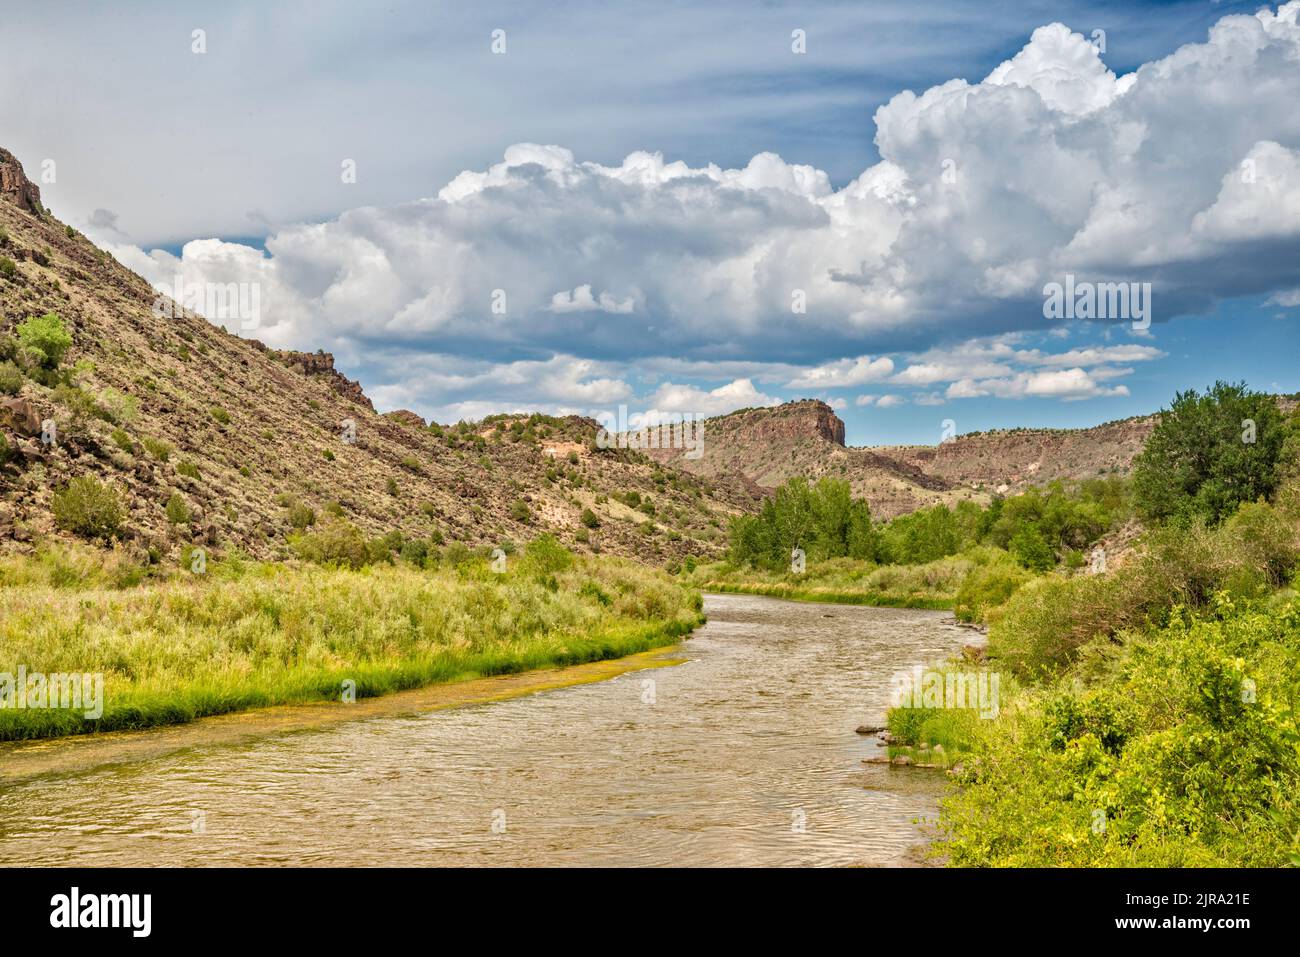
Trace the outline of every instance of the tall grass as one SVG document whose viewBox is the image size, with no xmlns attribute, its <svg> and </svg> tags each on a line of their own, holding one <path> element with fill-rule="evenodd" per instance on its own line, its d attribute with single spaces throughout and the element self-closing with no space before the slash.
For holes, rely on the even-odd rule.
<svg viewBox="0 0 1300 957">
<path fill-rule="evenodd" d="M 755 594 L 792 600 L 880 606 L 935 609 L 953 609 L 962 586 L 972 572 L 987 566 L 1003 567 L 1011 561 L 1000 548 L 976 547 L 958 555 L 948 556 L 920 565 L 878 565 L 870 561 L 842 558 L 807 564 L 805 572 L 776 571 L 723 562 L 701 565 L 689 577 L 689 581 L 706 591 Z"/>
<path fill-rule="evenodd" d="M 702 621 L 700 596 L 658 571 L 613 558 L 527 556 L 499 575 L 481 561 L 429 572 L 403 564 L 351 569 L 247 563 L 211 564 L 208 576 L 177 575 L 137 585 L 139 570 L 120 557 L 50 550 L 37 558 L 0 562 L 0 672 L 104 673 L 106 710 L 97 722 L 78 711 L 0 709 L 0 740 L 149 727 L 266 705 L 340 699 L 344 681 L 354 682 L 358 698 L 434 683 L 621 656 L 675 641 Z"/>
</svg>

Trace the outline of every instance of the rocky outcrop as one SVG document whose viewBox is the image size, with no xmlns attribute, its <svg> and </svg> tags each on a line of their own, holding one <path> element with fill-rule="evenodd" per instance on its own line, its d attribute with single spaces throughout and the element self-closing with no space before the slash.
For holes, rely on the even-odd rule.
<svg viewBox="0 0 1300 957">
<path fill-rule="evenodd" d="M 373 411 L 373 405 L 358 382 L 351 380 L 335 369 L 334 356 L 328 352 L 320 351 L 313 353 L 285 350 L 273 351 L 273 355 L 282 363 L 304 375 L 326 378 L 333 390 L 345 398 Z"/>
<path fill-rule="evenodd" d="M 404 409 L 398 409 L 382 414 L 387 418 L 402 424 L 418 428 L 426 428 L 427 424 L 423 417 L 412 411 Z"/>
<path fill-rule="evenodd" d="M 41 209 L 39 188 L 27 178 L 20 162 L 8 151 L 0 148 L 0 198 L 16 204 L 20 208 L 32 213 L 39 213 Z"/>
</svg>

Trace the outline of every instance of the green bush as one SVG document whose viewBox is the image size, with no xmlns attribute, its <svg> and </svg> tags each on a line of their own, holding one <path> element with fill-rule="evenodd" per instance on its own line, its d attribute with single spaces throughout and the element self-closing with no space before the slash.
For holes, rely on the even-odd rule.
<svg viewBox="0 0 1300 957">
<path fill-rule="evenodd" d="M 0 277 L 11 280 L 18 275 L 18 270 L 15 262 L 8 257 L 0 256 Z"/>
<path fill-rule="evenodd" d="M 966 576 L 957 592 L 954 610 L 955 615 L 960 621 L 973 622 L 986 621 L 990 610 L 1004 605 L 1017 590 L 1033 578 L 1030 574 L 1013 562 L 1004 559 L 976 567 Z"/>
<path fill-rule="evenodd" d="M 223 407 L 215 406 L 210 409 L 211 417 L 222 425 L 229 425 L 231 422 L 231 416 Z"/>
<path fill-rule="evenodd" d="M 302 531 L 316 523 L 316 515 L 313 509 L 304 503 L 295 500 L 288 506 L 288 521 L 293 528 Z"/>
<path fill-rule="evenodd" d="M 1300 865 L 1300 718 L 1295 704 L 1300 688 L 1300 601 L 1294 598 L 1266 609 L 1241 607 L 1222 594 L 1203 615 L 1175 609 L 1163 627 L 1126 632 L 1119 649 L 1105 640 L 1106 654 L 1114 658 L 1099 682 L 1076 670 L 1043 690 L 1018 694 L 982 731 L 976 756 L 957 779 L 962 787 L 944 801 L 939 825 L 944 840 L 935 848 L 955 865 L 1031 867 L 1272 867 Z"/>
<path fill-rule="evenodd" d="M 113 430 L 110 436 L 113 443 L 121 450 L 129 454 L 134 454 L 135 447 L 129 435 L 123 430 L 119 428 Z"/>
<path fill-rule="evenodd" d="M 189 523 L 191 516 L 190 511 L 182 495 L 178 492 L 173 492 L 166 505 L 166 514 L 170 523 L 180 525 Z"/>
<path fill-rule="evenodd" d="M 1043 572 L 1050 570 L 1055 564 L 1055 556 L 1039 530 L 1030 524 L 1020 529 L 1009 544 L 1009 551 L 1021 566 L 1032 571 Z"/>
<path fill-rule="evenodd" d="M 594 529 L 600 527 L 601 523 L 599 518 L 593 510 L 589 508 L 584 508 L 581 514 L 581 521 L 582 525 L 589 529 Z"/>
<path fill-rule="evenodd" d="M 567 549 L 551 534 L 544 534 L 532 540 L 525 546 L 521 566 L 525 572 L 540 577 L 555 575 L 571 567 L 574 560 L 572 553 Z"/>
<path fill-rule="evenodd" d="M 2 361 L 0 365 L 0 394 L 15 395 L 21 390 L 24 380 L 21 370 L 12 361 Z"/>
<path fill-rule="evenodd" d="M 41 316 L 28 318 L 17 327 L 17 337 L 22 346 L 38 356 L 41 364 L 44 368 L 53 369 L 57 367 L 72 344 L 72 338 L 61 318 L 56 313 L 47 313 Z"/>
<path fill-rule="evenodd" d="M 172 446 L 168 442 L 150 437 L 146 437 L 142 440 L 142 444 L 148 453 L 160 462 L 167 462 L 172 451 Z"/>
<path fill-rule="evenodd" d="M 527 523 L 531 521 L 532 517 L 531 511 L 527 503 L 522 499 L 515 499 L 510 506 L 510 512 L 511 518 L 518 522 Z"/>
<path fill-rule="evenodd" d="M 357 527 L 346 521 L 334 519 L 322 524 L 315 532 L 305 532 L 292 536 L 290 544 L 299 558 L 319 564 L 360 569 L 372 561 L 372 553 L 366 538 Z"/>
<path fill-rule="evenodd" d="M 58 526 L 68 531 L 91 538 L 103 538 L 119 533 L 125 515 L 117 493 L 112 486 L 102 483 L 93 476 L 81 476 L 54 493 L 52 506 L 55 520 Z"/>
</svg>

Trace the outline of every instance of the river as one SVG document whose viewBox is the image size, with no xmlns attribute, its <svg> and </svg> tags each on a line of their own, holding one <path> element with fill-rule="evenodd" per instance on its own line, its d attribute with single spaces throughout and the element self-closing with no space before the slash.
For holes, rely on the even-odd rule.
<svg viewBox="0 0 1300 957">
<path fill-rule="evenodd" d="M 968 636 L 943 612 L 805 604 L 740 595 L 707 596 L 708 623 L 669 655 L 682 663 L 515 698 L 416 714 L 383 715 L 215 745 L 197 735 L 191 745 L 146 759 L 39 774 L 0 786 L 0 863 L 7 865 L 603 865 L 891 865 L 912 862 L 925 834 L 913 821 L 933 816 L 945 780 L 941 772 L 861 763 L 878 745 L 853 729 L 884 714 L 892 672 L 952 655 Z"/>
</svg>

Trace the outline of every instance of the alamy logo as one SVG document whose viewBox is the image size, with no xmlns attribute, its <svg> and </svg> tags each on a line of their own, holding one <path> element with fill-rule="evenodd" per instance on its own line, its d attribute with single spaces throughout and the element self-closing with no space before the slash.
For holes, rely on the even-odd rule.
<svg viewBox="0 0 1300 957">
<path fill-rule="evenodd" d="M 619 405 L 617 417 L 607 412 L 596 413 L 595 417 L 602 426 L 596 437 L 596 446 L 601 449 L 683 449 L 685 459 L 700 459 L 704 450 L 704 421 L 706 417 L 701 413 L 655 413 L 655 421 L 635 429 L 630 427 L 627 405 Z"/>
<path fill-rule="evenodd" d="M 982 719 L 996 718 L 999 712 L 1000 675 L 995 672 L 975 672 L 946 669 L 926 669 L 919 665 L 908 671 L 897 671 L 892 677 L 891 706 L 902 708 L 951 709 L 976 709 Z"/>
<path fill-rule="evenodd" d="M 181 309 L 197 313 L 214 322 L 238 321 L 242 330 L 257 329 L 260 325 L 260 282 L 238 282 L 225 283 L 205 282 L 186 283 L 182 274 L 176 274 L 171 287 L 164 283 L 155 284 L 154 289 L 158 294 L 153 307 L 153 314 L 159 318 L 177 318 Z"/>
<path fill-rule="evenodd" d="M 77 886 L 73 886 L 69 894 L 57 894 L 50 899 L 51 908 L 50 925 L 55 928 L 130 928 L 136 938 L 148 937 L 151 932 L 151 894 L 82 894 Z"/>
<path fill-rule="evenodd" d="M 1049 282 L 1043 288 L 1043 316 L 1049 319 L 1113 319 L 1132 320 L 1134 330 L 1148 329 L 1151 322 L 1152 286 L 1151 282 L 1109 282 L 1095 283 L 1088 281 L 1077 282 L 1073 273 L 1065 275 L 1065 283 Z"/>
<path fill-rule="evenodd" d="M 97 721 L 103 714 L 103 695 L 104 677 L 102 673 L 63 673 L 47 674 L 27 671 L 26 666 L 19 666 L 17 673 L 0 672 L 0 709 L 31 710 L 57 709 L 82 711 L 85 718 Z"/>
</svg>

